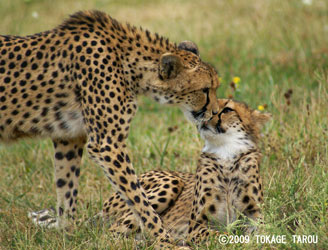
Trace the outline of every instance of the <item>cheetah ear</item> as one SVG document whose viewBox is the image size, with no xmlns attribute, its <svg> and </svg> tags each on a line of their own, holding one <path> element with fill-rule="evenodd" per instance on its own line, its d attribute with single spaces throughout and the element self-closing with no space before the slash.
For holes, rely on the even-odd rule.
<svg viewBox="0 0 328 250">
<path fill-rule="evenodd" d="M 184 42 L 180 42 L 178 46 L 178 49 L 189 51 L 193 53 L 198 56 L 199 56 L 199 52 L 198 47 L 194 42 L 190 41 L 182 41 Z"/>
<path fill-rule="evenodd" d="M 159 70 L 159 75 L 162 80 L 166 80 L 175 78 L 180 72 L 182 68 L 182 64 L 179 57 L 170 53 L 166 53 L 162 55 L 160 59 Z"/>
<path fill-rule="evenodd" d="M 219 109 L 222 109 L 223 108 L 226 103 L 227 105 L 227 103 L 229 100 L 230 99 L 218 98 L 217 101 Z"/>
<path fill-rule="evenodd" d="M 252 113 L 253 120 L 255 123 L 260 128 L 273 117 L 272 116 L 270 113 L 262 113 L 257 110 L 254 110 Z"/>
</svg>

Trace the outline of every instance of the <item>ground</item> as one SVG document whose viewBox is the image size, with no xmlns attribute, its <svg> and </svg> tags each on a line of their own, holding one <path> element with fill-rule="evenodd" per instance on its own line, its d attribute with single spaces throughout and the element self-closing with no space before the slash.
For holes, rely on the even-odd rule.
<svg viewBox="0 0 328 250">
<path fill-rule="evenodd" d="M 94 0 L 88 1 L 13 0 L 0 2 L 0 34 L 11 34 L 26 35 L 49 29 L 60 23 L 69 14 L 81 9 L 101 9 L 121 21 L 127 21 L 138 26 L 142 26 L 168 37 L 173 41 L 192 40 L 198 44 L 202 58 L 216 67 L 222 78 L 222 84 L 218 91 L 218 97 L 232 97 L 246 102 L 254 108 L 265 109 L 273 114 L 273 120 L 263 131 L 264 137 L 261 147 L 264 156 L 261 167 L 265 191 L 263 211 L 266 225 L 261 235 L 287 235 L 287 243 L 274 245 L 270 247 L 292 249 L 322 249 L 328 246 L 328 213 L 328 118 L 326 108 L 328 104 L 327 86 L 328 82 L 328 3 L 323 0 L 304 1 L 300 0 L 280 1 L 245 0 L 225 1 L 207 0 L 203 1 L 145 0 L 117 1 Z M 108 248 L 131 249 L 132 239 L 115 241 L 103 228 L 77 228 L 68 235 L 56 230 L 43 231 L 30 224 L 26 212 L 56 205 L 54 189 L 52 161 L 53 150 L 50 140 L 33 140 L 11 145 L 0 145 L 0 249 L 44 249 L 73 249 Z M 133 121 L 128 142 L 134 165 L 138 174 L 156 167 L 184 171 L 195 171 L 196 160 L 203 144 L 194 127 L 187 122 L 179 110 L 160 106 L 148 99 L 141 97 L 139 111 Z M 84 157 L 81 180 L 80 209 L 81 216 L 88 217 L 101 210 L 103 199 L 108 197 L 110 187 L 101 170 L 88 158 Z M 314 245 L 292 243 L 292 235 L 318 235 L 318 243 Z M 247 244 L 229 244 L 228 248 L 233 249 L 260 247 L 255 240 Z M 234 85 L 237 89 L 233 90 L 230 83 L 235 76 L 240 77 L 240 82 Z M 207 249 L 217 249 L 219 243 L 213 239 Z"/>
</svg>

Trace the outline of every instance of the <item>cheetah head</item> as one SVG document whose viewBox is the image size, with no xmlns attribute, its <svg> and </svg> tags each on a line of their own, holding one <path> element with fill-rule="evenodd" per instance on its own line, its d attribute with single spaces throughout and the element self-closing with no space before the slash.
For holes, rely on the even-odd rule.
<svg viewBox="0 0 328 250">
<path fill-rule="evenodd" d="M 162 104 L 172 104 L 178 106 L 189 120 L 195 123 L 208 120 L 210 119 L 217 109 L 217 103 L 216 90 L 219 85 L 218 76 L 214 68 L 200 59 L 198 49 L 194 43 L 185 41 L 179 44 L 176 50 L 162 54 L 159 59 L 156 79 L 151 79 L 152 89 L 151 97 Z"/>
<path fill-rule="evenodd" d="M 250 109 L 246 104 L 228 99 L 218 99 L 219 110 L 217 115 L 214 115 L 210 121 L 204 122 L 198 126 L 201 136 L 205 141 L 205 146 L 203 150 L 206 152 L 219 154 L 221 157 L 228 158 L 232 157 L 237 154 L 248 150 L 255 147 L 262 127 L 272 116 L 268 113 L 262 113 L 256 110 Z"/>
</svg>

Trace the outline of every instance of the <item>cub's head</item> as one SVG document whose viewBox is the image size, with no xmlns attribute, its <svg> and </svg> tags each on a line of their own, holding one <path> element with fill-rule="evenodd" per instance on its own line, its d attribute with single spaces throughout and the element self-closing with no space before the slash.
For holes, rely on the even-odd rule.
<svg viewBox="0 0 328 250">
<path fill-rule="evenodd" d="M 228 99 L 219 99 L 217 100 L 219 108 L 218 114 L 214 115 L 210 121 L 204 122 L 198 126 L 201 136 L 205 141 L 204 151 L 212 152 L 219 151 L 225 154 L 235 154 L 241 151 L 244 151 L 250 148 L 255 147 L 262 127 L 271 117 L 271 115 L 267 113 L 262 113 L 256 110 L 250 109 L 246 104 Z"/>
<path fill-rule="evenodd" d="M 200 59 L 197 46 L 191 42 L 186 41 L 179 44 L 177 48 L 173 51 L 162 54 L 160 57 L 158 65 L 158 76 L 156 80 L 152 82 L 154 91 L 150 94 L 156 101 L 165 104 L 173 104 L 179 106 L 189 120 L 195 123 L 208 120 L 217 112 L 217 103 L 216 90 L 219 85 L 218 76 L 214 68 Z"/>
</svg>

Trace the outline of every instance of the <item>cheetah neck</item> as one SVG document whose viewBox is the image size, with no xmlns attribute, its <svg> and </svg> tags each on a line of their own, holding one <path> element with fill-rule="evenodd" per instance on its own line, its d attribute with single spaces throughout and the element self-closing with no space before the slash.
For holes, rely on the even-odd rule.
<svg viewBox="0 0 328 250">
<path fill-rule="evenodd" d="M 138 46 L 128 43 L 124 43 L 121 45 L 121 49 L 124 53 L 124 57 L 120 57 L 124 72 L 126 72 L 125 77 L 126 83 L 129 83 L 129 85 L 136 95 L 145 95 L 150 97 L 156 101 L 161 103 L 166 101 L 161 99 L 162 97 L 161 93 L 167 91 L 168 86 L 161 81 L 158 76 L 159 63 L 161 55 L 162 55 L 168 52 L 176 52 L 176 45 L 165 38 L 152 34 L 147 31 L 138 30 L 131 36 L 140 37 L 137 41 Z"/>
<path fill-rule="evenodd" d="M 132 56 L 127 60 L 123 62 L 123 66 L 125 71 L 132 71 L 133 73 L 126 76 L 128 78 L 126 79 L 131 85 L 131 87 L 136 95 L 142 95 L 147 96 L 162 104 L 166 104 L 166 100 L 163 97 L 163 93 L 168 91 L 167 86 L 162 84 L 158 77 L 158 63 L 160 56 L 156 54 L 151 56 L 144 56 L 150 59 L 146 62 L 143 58 L 138 60 Z M 139 61 L 135 65 L 131 66 L 128 61 Z M 147 54 L 146 50 L 143 54 Z"/>
<path fill-rule="evenodd" d="M 223 133 L 225 134 L 220 134 L 215 137 L 214 140 L 205 140 L 205 144 L 202 151 L 207 153 L 214 154 L 215 156 L 225 160 L 235 160 L 239 156 L 252 150 L 256 149 L 256 144 L 252 140 L 247 137 L 237 134 L 229 134 Z"/>
</svg>

